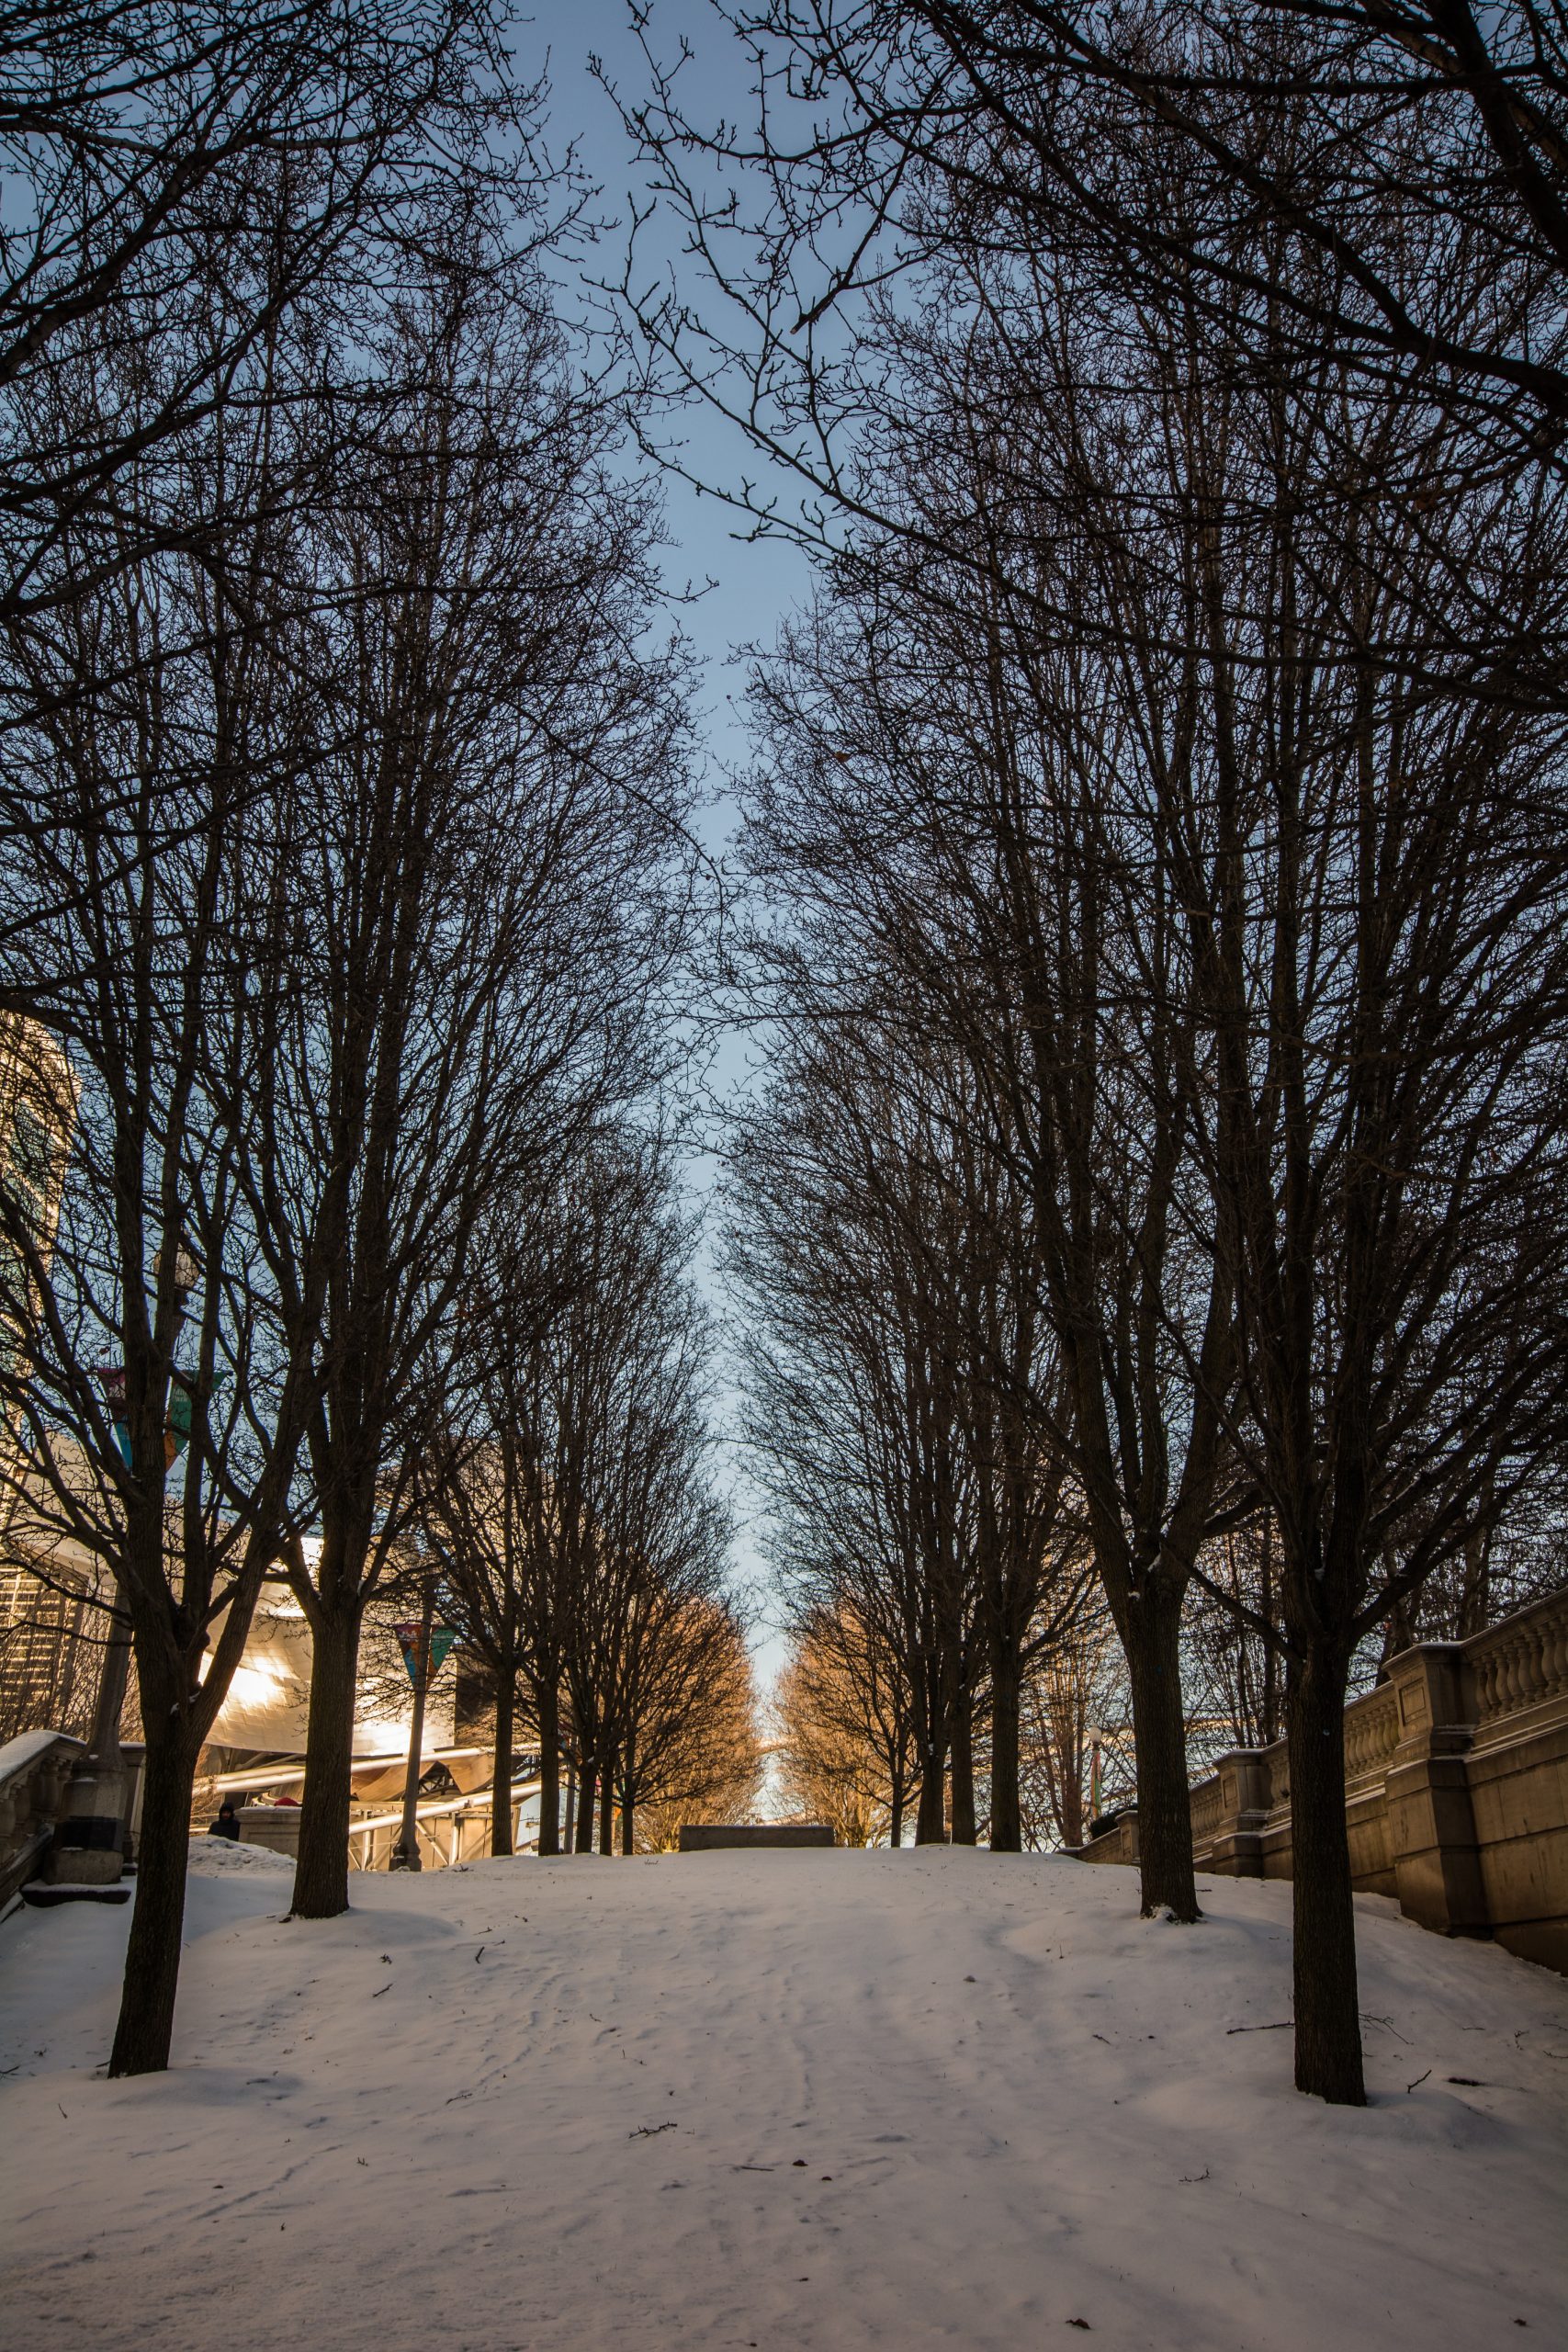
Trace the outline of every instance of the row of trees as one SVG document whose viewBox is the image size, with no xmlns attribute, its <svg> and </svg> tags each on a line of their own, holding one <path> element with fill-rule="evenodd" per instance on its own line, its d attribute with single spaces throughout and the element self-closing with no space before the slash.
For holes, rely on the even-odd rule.
<svg viewBox="0 0 1568 2352">
<path fill-rule="evenodd" d="M 131 1634 L 146 1749 L 140 1876 L 112 2071 L 165 2064 L 175 2003 L 192 1780 L 266 1577 L 283 1572 L 310 1623 L 314 1653 L 295 1912 L 321 1917 L 345 1908 L 352 1726 L 360 1628 L 430 1504 L 430 1399 L 471 1395 L 468 1336 L 491 1323 L 485 1278 L 507 1241 L 500 1204 L 563 1199 L 584 1168 L 614 1192 L 628 1115 L 666 1068 L 665 989 L 684 947 L 691 902 L 685 674 L 678 641 L 660 630 L 654 510 L 615 461 L 621 413 L 579 366 L 551 307 L 547 268 L 572 227 L 573 180 L 535 177 L 539 94 L 516 84 L 489 7 L 457 0 L 181 6 L 56 9 L 41 51 L 23 28 L 7 62 L 18 101 L 1 127 L 34 209 L 8 215 L 0 299 L 0 432 L 12 457 L 0 526 L 0 1007 L 33 1024 L 45 1136 L 70 1147 L 58 1183 L 39 1185 L 21 1137 L 0 1158 L 3 1477 L 40 1539 L 102 1564 Z M 714 1526 L 658 1518 L 694 1449 L 691 1394 L 661 1391 L 655 1465 L 618 1457 L 629 1624 L 649 1588 L 711 1609 Z M 585 1666 L 575 1720 L 627 1748 L 628 1709 Z M 636 1341 L 652 1363 L 651 1320 L 682 1311 L 665 1277 Z"/>
<path fill-rule="evenodd" d="M 899 1499 L 905 1522 L 856 1531 L 851 1582 L 881 1544 L 889 1591 L 917 1555 L 952 1659 L 1002 1614 L 964 1618 L 952 1566 L 961 1522 L 987 1528 L 1010 1467 L 1030 1506 L 1077 1521 L 1128 1663 L 1145 1907 L 1194 1919 L 1181 1665 L 1191 1596 L 1235 1611 L 1280 1662 L 1293 1818 L 1297 2084 L 1337 2101 L 1363 2098 L 1340 1727 L 1361 1645 L 1534 1502 L 1565 1437 L 1564 980 L 1563 50 L 1553 11 L 1296 7 L 769 4 L 726 13 L 750 51 L 763 107 L 750 133 L 709 135 L 682 113 L 678 74 L 628 113 L 703 286 L 626 284 L 655 384 L 721 405 L 807 493 L 790 510 L 773 475 L 731 493 L 759 527 L 795 529 L 820 562 L 818 599 L 758 674 L 763 747 L 747 854 L 776 918 L 753 944 L 750 1006 L 789 1039 L 784 1119 L 803 1139 L 781 1182 L 741 1155 L 739 1241 L 787 1302 L 757 1394 L 784 1487 L 826 1540 L 810 1483 L 825 1453 Z M 980 1234 L 1018 1269 L 1001 1316 L 931 1314 Z M 792 1363 L 807 1344 L 842 1351 L 842 1426 L 810 1430 Z M 1243 1530 L 1269 1559 L 1269 1606 L 1213 1564 Z M 830 1304 L 831 1340 L 807 1339 L 793 1310 L 810 1286 Z M 917 1743 L 956 1718 L 910 1679 Z M 996 1449 L 954 1432 L 995 1412 Z"/>
<path fill-rule="evenodd" d="M 572 1838 L 577 1851 L 611 1850 L 617 1817 L 622 1851 L 671 1843 L 677 1814 L 745 1812 L 761 1780 L 744 1629 L 725 1592 L 730 1526 L 708 1471 L 707 1320 L 683 1273 L 693 1235 L 677 1204 L 671 1159 L 659 1142 L 625 1132 L 603 1136 L 555 1186 L 489 1210 L 462 1308 L 457 1362 L 425 1409 L 418 1464 L 418 1535 L 433 1565 L 441 1608 L 493 1693 L 492 1853 L 512 1851 L 511 1759 L 521 1736 L 539 1756 L 539 1854 L 560 1852 L 563 1763 L 574 1780 Z"/>
<path fill-rule="evenodd" d="M 831 1824 L 839 1843 L 852 1847 L 902 1843 L 911 1793 L 923 1795 L 923 1773 L 911 1739 L 900 1750 L 886 1736 L 886 1720 L 909 1712 L 897 1658 L 878 1656 L 863 1627 L 841 1612 L 830 1619 L 808 1610 L 794 1627 L 790 1654 L 777 1681 L 773 1709 L 777 1784 L 785 1804 L 805 1817 Z M 1104 1612 L 1087 1608 L 1075 1623 L 1032 1650 L 1021 1677 L 1017 1730 L 1007 1749 L 1020 1848 L 1032 1851 L 1081 1845 L 1091 1830 L 1093 1801 L 1114 1807 L 1131 1794 L 1124 1740 L 1126 1699 L 1120 1651 Z M 963 1766 L 954 1753 L 950 1789 L 968 1791 L 967 1807 L 954 1804 L 937 1836 L 1001 1847 L 1003 1834 L 993 1820 L 989 1685 L 982 1676 L 965 1695 L 961 1719 Z M 918 1808 L 920 1830 L 935 1822 L 939 1808 L 931 1803 Z M 945 1755 L 936 1760 L 939 1785 L 950 1765 Z"/>
<path fill-rule="evenodd" d="M 984 1735 L 992 1844 L 1021 1847 L 1020 1715 L 1032 1672 L 1085 1617 L 1089 1605 L 1087 1532 L 1065 1491 L 1065 1455 L 1051 1441 L 1051 1400 L 1060 1382 L 1059 1351 L 1041 1302 L 1032 1238 L 984 1134 L 983 1111 L 958 1064 L 928 1058 L 918 1078 L 874 1017 L 816 1019 L 809 1005 L 822 965 L 808 950 L 787 957 L 800 1017 L 732 1159 L 732 1273 L 744 1293 L 752 1340 L 748 1387 L 751 1441 L 775 1510 L 774 1561 L 797 1640 L 796 1676 L 829 1679 L 854 1700 L 876 1759 L 892 1843 L 910 1815 L 919 1842 L 942 1837 L 950 1772 L 953 1837 L 972 1843 L 976 1832 L 976 1741 Z"/>
</svg>

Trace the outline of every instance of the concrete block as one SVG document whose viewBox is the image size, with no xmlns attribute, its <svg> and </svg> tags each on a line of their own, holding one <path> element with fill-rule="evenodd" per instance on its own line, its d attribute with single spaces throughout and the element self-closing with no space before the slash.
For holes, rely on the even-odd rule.
<svg viewBox="0 0 1568 2352">
<path fill-rule="evenodd" d="M 836 1836 L 829 1824 L 779 1823 L 735 1825 L 702 1824 L 682 1825 L 679 1834 L 679 1851 L 685 1852 L 720 1849 L 807 1848 L 834 1847 Z"/>
<path fill-rule="evenodd" d="M 262 1846 L 293 1860 L 298 1859 L 299 1838 L 300 1811 L 298 1806 L 271 1806 L 257 1804 L 244 1804 L 239 1814 L 241 1842 Z"/>
</svg>

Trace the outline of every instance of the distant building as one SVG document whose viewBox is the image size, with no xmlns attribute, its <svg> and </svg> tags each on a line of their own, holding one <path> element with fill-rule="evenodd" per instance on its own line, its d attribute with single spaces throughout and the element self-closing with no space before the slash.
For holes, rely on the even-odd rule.
<svg viewBox="0 0 1568 2352">
<path fill-rule="evenodd" d="M 0 1012 L 0 1399 L 5 1399 L 0 1441 L 6 1455 L 0 1485 L 0 1742 L 40 1725 L 82 1732 L 91 1713 L 106 1621 L 93 1602 L 97 1581 L 87 1560 L 63 1557 L 55 1546 L 46 1565 L 30 1535 L 19 1478 L 21 1442 L 14 1396 L 5 1397 L 22 1368 L 27 1328 L 35 1294 L 28 1267 L 31 1251 L 47 1258 L 58 1220 L 76 1110 L 77 1086 L 68 1057 L 49 1030 L 15 1013 Z"/>
</svg>

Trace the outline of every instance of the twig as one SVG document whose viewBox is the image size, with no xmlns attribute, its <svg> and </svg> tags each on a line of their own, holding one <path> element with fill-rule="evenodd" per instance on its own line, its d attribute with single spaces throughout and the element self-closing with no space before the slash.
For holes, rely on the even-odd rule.
<svg viewBox="0 0 1568 2352">
<path fill-rule="evenodd" d="M 1432 2071 L 1430 2066 L 1423 2075 L 1406 2086 L 1407 2095 L 1429 2078 Z"/>
<path fill-rule="evenodd" d="M 1255 2025 L 1242 2025 L 1226 2030 L 1227 2036 L 1259 2031 L 1283 2030 L 1290 2030 L 1294 2021 L 1290 2019 Z"/>
<path fill-rule="evenodd" d="M 628 2134 L 628 2139 L 639 2136 L 657 2136 L 662 2132 L 678 2128 L 678 2123 L 673 2120 L 668 2120 L 656 2127 L 639 2126 Z"/>
</svg>

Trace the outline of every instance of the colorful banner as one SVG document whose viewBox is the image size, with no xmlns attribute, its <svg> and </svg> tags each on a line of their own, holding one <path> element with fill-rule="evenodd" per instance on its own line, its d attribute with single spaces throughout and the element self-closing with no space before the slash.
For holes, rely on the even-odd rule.
<svg viewBox="0 0 1568 2352">
<path fill-rule="evenodd" d="M 419 1653 L 423 1628 L 419 1622 L 394 1623 L 394 1629 L 411 1682 L 417 1690 L 420 1675 Z M 429 1679 L 434 1679 L 457 1639 L 457 1630 L 434 1624 L 430 1630 Z"/>
<path fill-rule="evenodd" d="M 188 1442 L 193 1423 L 196 1369 L 175 1366 L 170 1387 L 164 1430 L 165 1466 L 170 1469 Z M 131 1466 L 131 1449 L 128 1424 L 125 1418 L 126 1372 L 124 1366 L 106 1365 L 98 1367 L 98 1377 L 111 1412 L 116 1442 L 128 1467 Z M 215 1391 L 222 1387 L 225 1376 L 220 1374 L 213 1383 Z"/>
</svg>

